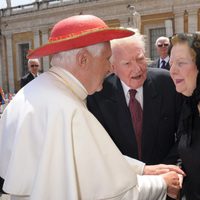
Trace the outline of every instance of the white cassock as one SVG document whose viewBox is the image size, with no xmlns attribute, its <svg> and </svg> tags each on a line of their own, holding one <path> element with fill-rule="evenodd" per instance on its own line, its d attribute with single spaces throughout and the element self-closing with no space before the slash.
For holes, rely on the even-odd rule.
<svg viewBox="0 0 200 200">
<path fill-rule="evenodd" d="M 11 195 L 11 199 L 46 200 L 102 200 L 106 199 L 113 200 L 164 200 L 166 196 L 166 185 L 161 176 L 140 176 L 143 171 L 144 163 L 123 156 L 108 135 L 104 129 L 94 116 L 87 109 L 85 103 L 87 92 L 78 80 L 73 77 L 70 73 L 59 67 L 52 67 L 49 71 L 44 73 L 35 79 L 19 91 L 7 107 L 2 116 L 0 126 L 0 174 L 5 180 L 3 190 Z"/>
</svg>

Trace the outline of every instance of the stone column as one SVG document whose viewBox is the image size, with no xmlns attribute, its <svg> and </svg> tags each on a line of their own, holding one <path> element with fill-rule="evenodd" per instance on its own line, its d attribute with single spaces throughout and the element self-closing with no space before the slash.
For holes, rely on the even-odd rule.
<svg viewBox="0 0 200 200">
<path fill-rule="evenodd" d="M 1 86 L 3 87 L 4 91 L 5 92 L 7 93 L 9 89 L 7 88 L 9 88 L 8 77 L 8 71 L 7 64 L 6 59 L 7 61 L 6 45 L 5 41 L 6 41 L 5 35 L 2 31 L 2 34 L 0 38 L 1 38 L 0 52 L 1 66 L 1 78 L 2 78 L 1 80 L 2 84 Z"/>
<path fill-rule="evenodd" d="M 188 20 L 188 24 L 189 24 L 188 28 L 188 32 L 191 33 L 193 33 L 197 31 L 198 29 L 198 21 L 199 17 L 198 19 L 199 15 L 198 17 L 199 13 L 198 15 L 198 10 L 191 10 L 187 13 L 189 13 Z"/>
<path fill-rule="evenodd" d="M 7 8 L 10 8 L 11 6 L 11 0 L 6 0 Z"/>
<path fill-rule="evenodd" d="M 0 36 L 0 87 L 3 87 L 3 77 L 2 76 L 3 72 L 3 68 L 2 61 L 3 63 L 2 58 L 3 58 L 2 51 L 2 39 L 3 41 L 2 36 Z"/>
<path fill-rule="evenodd" d="M 50 29 L 46 28 L 42 28 L 44 29 L 41 29 L 42 37 L 42 44 L 46 44 L 48 41 L 48 30 Z M 43 57 L 43 71 L 47 71 L 49 68 L 49 57 L 47 56 L 45 57 Z"/>
<path fill-rule="evenodd" d="M 197 31 L 200 31 L 200 8 L 198 9 L 197 18 Z"/>
<path fill-rule="evenodd" d="M 38 29 L 33 31 L 34 33 L 34 49 L 39 47 L 40 45 L 40 41 L 39 30 Z"/>
<path fill-rule="evenodd" d="M 168 19 L 170 20 L 165 20 L 166 36 L 169 37 L 173 35 L 173 25 L 172 20 Z"/>
<path fill-rule="evenodd" d="M 7 54 L 8 70 L 8 77 L 9 81 L 8 79 L 9 87 L 9 92 L 14 93 L 15 91 L 14 80 L 14 76 L 13 61 L 12 45 L 12 37 L 11 33 L 7 33 L 9 34 L 6 34 L 6 44 Z"/>
<path fill-rule="evenodd" d="M 184 33 L 188 33 L 188 11 L 186 10 L 185 9 L 183 18 L 184 22 L 183 20 L 184 28 Z"/>
</svg>

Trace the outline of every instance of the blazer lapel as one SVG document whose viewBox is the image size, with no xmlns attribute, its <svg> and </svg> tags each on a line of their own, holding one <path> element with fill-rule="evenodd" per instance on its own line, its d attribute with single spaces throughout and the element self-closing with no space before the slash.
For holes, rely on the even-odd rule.
<svg viewBox="0 0 200 200">
<path fill-rule="evenodd" d="M 117 90 L 116 91 L 116 101 L 117 99 L 116 105 L 118 122 L 122 133 L 124 138 L 133 148 L 133 152 L 132 157 L 137 158 L 138 158 L 138 155 L 137 144 L 133 127 L 131 116 L 129 109 L 127 105 L 122 86 L 120 81 L 117 77 L 116 86 Z"/>
<path fill-rule="evenodd" d="M 157 66 L 155 67 L 160 68 L 160 59 L 157 59 Z"/>
<path fill-rule="evenodd" d="M 143 88 L 143 124 L 142 143 L 142 157 L 144 161 L 145 159 L 145 157 L 151 157 L 151 151 L 154 147 L 155 142 L 157 138 L 156 132 L 157 133 L 158 133 L 157 129 L 158 127 L 160 115 L 161 98 L 158 94 L 156 86 L 154 84 L 148 76 L 146 77 L 148 77 L 145 82 Z"/>
</svg>

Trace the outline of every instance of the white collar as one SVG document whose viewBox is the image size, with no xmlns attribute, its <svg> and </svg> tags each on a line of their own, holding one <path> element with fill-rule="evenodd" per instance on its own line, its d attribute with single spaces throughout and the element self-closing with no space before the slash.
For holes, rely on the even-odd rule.
<svg viewBox="0 0 200 200">
<path fill-rule="evenodd" d="M 121 82 L 125 97 L 127 105 L 129 104 L 130 97 L 129 90 L 131 89 L 133 88 L 131 88 L 125 84 L 122 80 L 120 80 Z M 135 90 L 137 91 L 136 95 L 136 99 L 140 102 L 142 109 L 143 107 L 143 86 L 140 87 Z"/>
<path fill-rule="evenodd" d="M 160 65 L 163 60 L 167 63 L 169 62 L 169 56 L 165 57 L 164 59 L 160 58 Z"/>
</svg>

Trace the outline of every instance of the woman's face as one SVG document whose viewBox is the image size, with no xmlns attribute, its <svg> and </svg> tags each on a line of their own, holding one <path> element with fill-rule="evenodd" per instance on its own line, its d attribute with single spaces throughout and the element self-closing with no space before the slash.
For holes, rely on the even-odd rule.
<svg viewBox="0 0 200 200">
<path fill-rule="evenodd" d="M 195 63 L 195 59 L 190 48 L 187 43 L 176 43 L 172 48 L 170 58 L 170 74 L 176 87 L 176 91 L 186 96 L 191 96 L 193 92 L 196 87 L 196 82 L 198 71 L 197 67 Z"/>
</svg>

